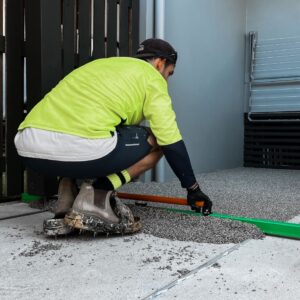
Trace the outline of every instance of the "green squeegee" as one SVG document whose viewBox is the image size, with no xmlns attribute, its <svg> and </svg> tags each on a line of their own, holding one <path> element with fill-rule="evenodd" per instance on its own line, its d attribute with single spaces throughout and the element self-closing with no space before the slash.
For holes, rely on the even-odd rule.
<svg viewBox="0 0 300 300">
<path fill-rule="evenodd" d="M 265 219 L 250 218 L 237 216 L 228 215 L 226 214 L 213 213 L 208 216 L 210 217 L 214 217 L 218 218 L 234 220 L 252 224 L 256 225 L 264 234 L 269 235 L 284 237 L 291 238 L 300 239 L 300 224 L 290 223 L 284 222 Z M 203 215 L 195 212 L 194 211 L 174 209 L 167 208 L 167 210 L 179 213 L 181 213 L 203 217 Z"/>
</svg>

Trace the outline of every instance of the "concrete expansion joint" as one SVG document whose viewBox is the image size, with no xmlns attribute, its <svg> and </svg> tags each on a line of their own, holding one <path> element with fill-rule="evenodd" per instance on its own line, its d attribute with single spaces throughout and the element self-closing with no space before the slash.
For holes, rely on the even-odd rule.
<svg viewBox="0 0 300 300">
<path fill-rule="evenodd" d="M 41 210 L 33 212 L 25 213 L 20 214 L 11 216 L 5 217 L 0 218 L 0 221 L 12 219 L 28 216 L 38 214 L 40 214 L 48 211 L 47 209 L 45 210 Z"/>
<path fill-rule="evenodd" d="M 176 286 L 187 279 L 204 270 L 208 268 L 216 263 L 224 257 L 239 249 L 239 248 L 243 246 L 251 240 L 252 239 L 248 239 L 244 241 L 233 246 L 214 257 L 206 262 L 195 268 L 186 274 L 177 279 L 172 281 L 168 284 L 160 288 L 153 292 L 149 295 L 142 299 L 142 300 L 146 300 L 155 299 L 161 295 L 162 294 L 167 292 L 172 288 Z"/>
</svg>

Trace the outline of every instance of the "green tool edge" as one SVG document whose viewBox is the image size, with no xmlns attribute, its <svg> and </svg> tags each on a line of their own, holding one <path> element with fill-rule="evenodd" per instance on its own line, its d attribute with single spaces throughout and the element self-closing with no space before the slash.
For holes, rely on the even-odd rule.
<svg viewBox="0 0 300 300">
<path fill-rule="evenodd" d="M 264 234 L 268 235 L 277 236 L 296 239 L 300 239 L 300 224 L 291 223 L 279 221 L 264 219 L 250 218 L 238 216 L 217 213 L 213 213 L 208 216 L 210 217 L 214 217 L 218 218 L 234 220 L 252 224 L 256 225 Z M 203 215 L 199 213 L 193 211 L 176 209 L 170 208 L 164 208 L 170 211 L 203 217 Z"/>
<path fill-rule="evenodd" d="M 43 198 L 41 196 L 29 194 L 24 192 L 24 193 L 21 194 L 21 199 L 22 201 L 27 203 L 37 201 Z"/>
</svg>

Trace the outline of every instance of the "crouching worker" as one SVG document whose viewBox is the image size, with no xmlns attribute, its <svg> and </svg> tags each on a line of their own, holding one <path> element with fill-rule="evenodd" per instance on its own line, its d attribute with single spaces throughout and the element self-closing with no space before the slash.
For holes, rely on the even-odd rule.
<svg viewBox="0 0 300 300">
<path fill-rule="evenodd" d="M 65 233 L 74 228 L 96 232 L 133 233 L 141 228 L 140 221 L 132 215 L 132 211 L 117 198 L 114 191 L 149 169 L 153 168 L 160 158 L 164 155 L 183 187 L 187 189 L 187 199 L 192 208 L 196 210 L 195 201 L 204 201 L 203 213 L 210 214 L 212 202 L 201 190 L 195 178 L 186 148 L 177 125 L 167 87 L 167 81 L 174 71 L 178 54 L 168 42 L 158 39 L 148 39 L 141 44 L 135 58 L 123 57 L 115 57 L 95 60 L 73 71 L 63 79 L 33 108 L 19 127 L 15 140 L 16 148 L 26 167 L 47 175 L 60 177 L 57 203 L 54 208 L 55 218 L 44 221 L 44 230 L 47 235 Z M 139 126 L 143 119 L 149 120 L 150 128 Z M 79 191 L 77 191 L 76 179 L 84 179 Z"/>
</svg>

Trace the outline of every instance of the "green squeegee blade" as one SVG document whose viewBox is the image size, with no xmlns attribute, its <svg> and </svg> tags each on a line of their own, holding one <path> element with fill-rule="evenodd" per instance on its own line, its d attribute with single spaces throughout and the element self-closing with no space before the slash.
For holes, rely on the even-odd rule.
<svg viewBox="0 0 300 300">
<path fill-rule="evenodd" d="M 42 197 L 37 195 L 34 195 L 26 193 L 22 193 L 21 195 L 21 199 L 22 201 L 27 203 L 40 200 L 41 198 L 42 200 Z"/>
<path fill-rule="evenodd" d="M 238 216 L 229 215 L 225 214 L 213 213 L 208 216 L 210 217 L 214 217 L 218 218 L 234 220 L 252 224 L 256 225 L 264 234 L 289 238 L 300 239 L 300 224 L 291 223 L 271 220 L 265 219 L 250 218 Z M 192 211 L 167 208 L 167 210 L 192 215 L 199 216 L 203 217 L 203 215 L 199 213 Z"/>
</svg>

